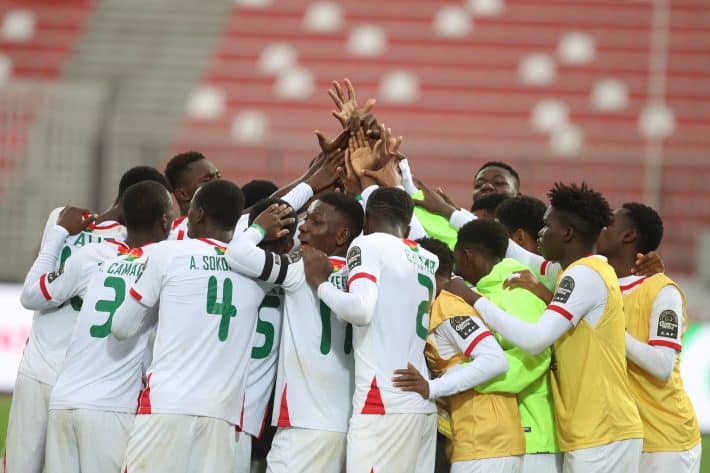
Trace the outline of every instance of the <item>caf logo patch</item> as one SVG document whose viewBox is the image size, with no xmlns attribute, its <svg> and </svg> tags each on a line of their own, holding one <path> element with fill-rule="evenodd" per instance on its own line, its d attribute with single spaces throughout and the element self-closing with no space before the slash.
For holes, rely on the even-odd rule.
<svg viewBox="0 0 710 473">
<path fill-rule="evenodd" d="M 361 250 L 358 246 L 354 246 L 348 251 L 347 258 L 347 262 L 348 268 L 352 271 L 356 267 L 362 265 Z"/>
<path fill-rule="evenodd" d="M 676 339 L 678 335 L 678 317 L 674 310 L 665 310 L 660 314 L 659 319 L 657 332 L 657 336 L 662 337 Z"/>
<path fill-rule="evenodd" d="M 456 316 L 449 319 L 450 323 L 453 328 L 459 335 L 464 340 L 479 328 L 475 321 L 471 318 L 466 316 Z"/>
<path fill-rule="evenodd" d="M 574 279 L 570 276 L 564 276 L 560 282 L 556 290 L 555 295 L 552 302 L 566 303 L 574 289 L 575 285 Z"/>
</svg>

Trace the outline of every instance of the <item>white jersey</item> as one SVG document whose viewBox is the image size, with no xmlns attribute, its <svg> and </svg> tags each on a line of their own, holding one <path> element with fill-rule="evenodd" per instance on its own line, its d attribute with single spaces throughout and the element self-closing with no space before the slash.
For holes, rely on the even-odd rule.
<svg viewBox="0 0 710 473">
<path fill-rule="evenodd" d="M 188 221 L 187 216 L 181 216 L 173 220 L 171 230 L 167 239 L 170 240 L 181 240 L 188 239 L 187 233 L 188 231 Z"/>
<path fill-rule="evenodd" d="M 84 296 L 84 304 L 77 318 L 65 362 L 52 392 L 49 409 L 74 409 L 81 408 L 135 414 L 139 394 L 142 388 L 143 361 L 150 333 L 153 329 L 155 318 L 151 318 L 136 336 L 123 340 L 110 336 L 114 314 L 128 296 L 128 290 L 143 272 L 146 260 L 155 244 L 129 250 L 122 255 L 105 261 L 91 278 Z"/>
<path fill-rule="evenodd" d="M 373 317 L 368 325 L 354 327 L 355 364 L 355 391 L 353 401 L 353 412 L 364 414 L 415 413 L 436 413 L 435 404 L 416 393 L 402 391 L 391 384 L 394 370 L 406 368 L 410 362 L 420 373 L 428 373 L 424 352 L 428 332 L 430 303 L 435 292 L 435 273 L 438 266 L 438 258 L 412 240 L 404 240 L 386 233 L 374 233 L 357 237 L 349 247 L 347 261 L 349 272 L 348 287 L 356 280 L 363 278 L 374 282 L 379 289 Z"/>
<path fill-rule="evenodd" d="M 238 234 L 229 247 L 227 257 L 232 268 L 240 273 L 282 286 L 285 294 L 283 323 L 279 353 L 272 424 L 282 427 L 296 427 L 347 433 L 353 389 L 352 327 L 332 316 L 330 309 L 318 299 L 316 292 L 307 284 L 303 263 L 298 255 L 279 255 L 265 251 L 255 245 L 261 241 L 261 234 L 252 227 Z M 345 289 L 346 271 L 343 258 L 332 257 L 333 271 L 329 280 L 338 287 Z"/>
<path fill-rule="evenodd" d="M 267 421 L 266 416 L 270 399 L 274 388 L 277 369 L 277 363 L 281 334 L 283 303 L 284 297 L 282 288 L 275 287 L 266 295 L 259 308 L 259 314 L 256 326 L 256 332 L 251 352 L 251 359 L 249 363 L 245 394 L 244 409 L 242 417 L 241 430 L 256 438 L 260 438 Z"/>
<path fill-rule="evenodd" d="M 160 305 L 152 361 L 147 373 L 147 385 L 140 397 L 138 414 L 178 414 L 213 417 L 238 425 L 243 401 L 247 369 L 255 330 L 258 308 L 267 293 L 258 282 L 231 272 L 224 256 L 225 243 L 203 238 L 181 241 L 166 241 L 155 244 L 142 275 L 128 293 L 147 309 Z M 121 317 L 125 309 L 119 308 L 114 318 Z M 125 317 L 130 318 L 132 314 L 126 312 Z"/>
<path fill-rule="evenodd" d="M 70 339 L 76 315 L 81 307 L 81 301 L 78 297 L 61 306 L 45 310 L 38 311 L 34 313 L 31 331 L 18 371 L 28 377 L 46 384 L 53 385 L 65 356 Z M 92 224 L 78 234 L 67 236 L 59 248 L 55 262 L 54 267 L 48 268 L 46 272 L 51 273 L 60 271 L 78 249 L 91 243 L 96 243 L 106 239 L 113 239 L 119 241 L 125 240 L 126 234 L 126 228 L 117 222 L 106 221 L 98 224 Z M 43 237 L 43 242 L 50 229 L 55 226 L 62 208 L 57 208 L 51 212 L 47 221 Z"/>
</svg>

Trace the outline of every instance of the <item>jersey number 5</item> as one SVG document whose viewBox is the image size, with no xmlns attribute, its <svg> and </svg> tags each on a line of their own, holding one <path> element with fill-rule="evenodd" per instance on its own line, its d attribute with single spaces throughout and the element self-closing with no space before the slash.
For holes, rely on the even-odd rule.
<svg viewBox="0 0 710 473">
<path fill-rule="evenodd" d="M 121 278 L 115 277 L 107 277 L 104 282 L 104 287 L 114 289 L 114 298 L 109 300 L 100 300 L 96 302 L 95 309 L 98 312 L 105 312 L 109 314 L 108 319 L 101 325 L 94 325 L 90 327 L 90 336 L 97 338 L 106 338 L 111 332 L 112 320 L 115 313 L 125 299 L 126 289 L 125 281 Z"/>
<path fill-rule="evenodd" d="M 262 320 L 260 316 L 257 320 L 256 332 L 264 335 L 264 343 L 260 346 L 252 348 L 251 357 L 253 359 L 264 359 L 270 354 L 273 348 L 275 335 L 275 330 L 274 326 L 271 322 Z M 279 296 L 272 294 L 270 294 L 265 296 L 259 308 L 259 315 L 262 308 L 279 308 L 281 304 L 281 300 Z"/>
<path fill-rule="evenodd" d="M 213 315 L 220 315 L 221 317 L 218 333 L 219 340 L 223 342 L 227 340 L 231 318 L 235 317 L 237 313 L 237 308 L 232 304 L 233 286 L 231 279 L 225 278 L 222 287 L 222 301 L 218 303 L 217 298 L 218 282 L 216 276 L 210 276 L 208 283 L 208 288 L 206 309 L 208 314 Z"/>
<path fill-rule="evenodd" d="M 418 283 L 423 286 L 428 290 L 428 299 L 421 301 L 418 307 L 416 327 L 416 333 L 421 339 L 426 340 L 428 333 L 428 327 L 423 324 L 424 316 L 428 314 L 430 307 L 434 288 L 432 279 L 424 274 L 418 273 Z"/>
</svg>

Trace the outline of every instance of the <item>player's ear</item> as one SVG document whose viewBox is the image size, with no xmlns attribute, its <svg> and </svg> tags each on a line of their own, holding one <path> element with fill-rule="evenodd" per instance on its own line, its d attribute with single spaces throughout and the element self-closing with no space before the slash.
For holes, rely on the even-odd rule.
<svg viewBox="0 0 710 473">
<path fill-rule="evenodd" d="M 184 188 L 180 187 L 176 187 L 174 190 L 174 195 L 177 201 L 180 202 L 189 202 L 191 199 L 189 195 L 185 190 Z"/>
<path fill-rule="evenodd" d="M 350 228 L 343 226 L 338 231 L 336 234 L 336 246 L 345 246 L 349 241 L 351 236 L 351 232 Z"/>
<path fill-rule="evenodd" d="M 628 229 L 623 233 L 622 238 L 622 242 L 625 244 L 629 244 L 634 243 L 637 239 L 637 234 L 636 230 L 632 229 Z"/>
<path fill-rule="evenodd" d="M 519 228 L 510 234 L 510 239 L 517 243 L 519 245 L 525 248 L 526 247 L 528 235 L 527 234 L 523 229 Z"/>
</svg>

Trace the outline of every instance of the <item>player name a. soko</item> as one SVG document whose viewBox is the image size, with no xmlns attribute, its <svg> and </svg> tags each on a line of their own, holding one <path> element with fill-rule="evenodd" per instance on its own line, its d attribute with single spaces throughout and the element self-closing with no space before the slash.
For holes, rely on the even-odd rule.
<svg viewBox="0 0 710 473">
<path fill-rule="evenodd" d="M 190 270 L 202 270 L 213 271 L 217 270 L 222 271 L 230 271 L 230 268 L 224 256 L 202 256 L 202 265 L 199 267 L 196 261 L 196 257 L 192 256 L 190 260 Z"/>
<path fill-rule="evenodd" d="M 145 265 L 144 263 L 112 263 L 106 271 L 106 273 L 121 276 L 125 276 L 139 278 L 142 273 L 144 269 Z"/>
</svg>

